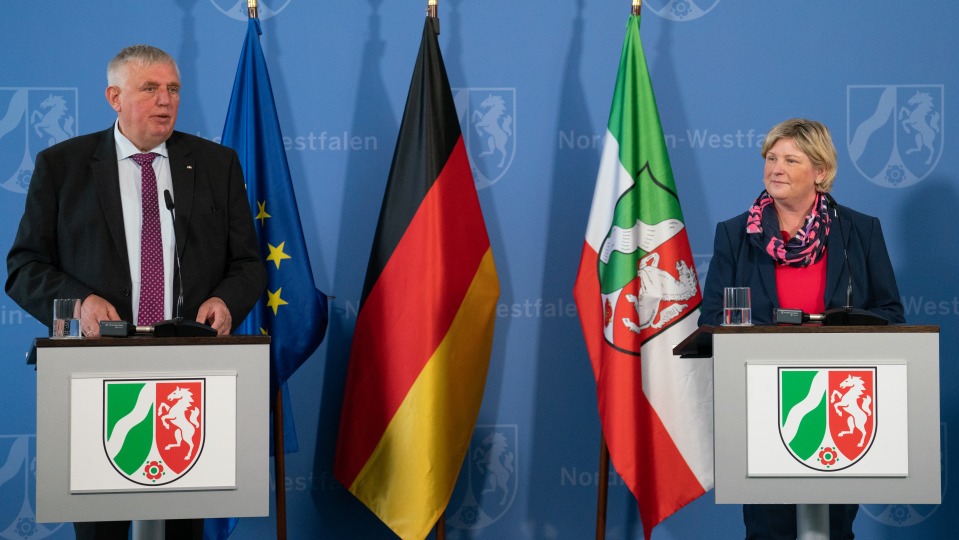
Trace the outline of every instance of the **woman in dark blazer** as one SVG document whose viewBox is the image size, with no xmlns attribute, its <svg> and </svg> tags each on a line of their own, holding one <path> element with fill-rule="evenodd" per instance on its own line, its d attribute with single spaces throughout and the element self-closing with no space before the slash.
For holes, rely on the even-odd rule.
<svg viewBox="0 0 959 540">
<path fill-rule="evenodd" d="M 747 212 L 718 224 L 703 296 L 699 325 L 718 325 L 722 323 L 723 287 L 750 287 L 753 324 L 772 324 L 776 308 L 796 309 L 808 314 L 847 306 L 866 310 L 893 323 L 904 323 L 903 309 L 895 278 L 878 219 L 836 204 L 828 194 L 836 175 L 837 157 L 828 129 L 819 122 L 802 119 L 791 119 L 774 126 L 766 136 L 761 153 L 765 161 L 763 180 L 765 188 Z M 796 539 L 796 505 L 743 505 L 747 539 Z M 853 539 L 852 525 L 859 505 L 830 505 L 830 537 L 834 539 Z"/>
</svg>

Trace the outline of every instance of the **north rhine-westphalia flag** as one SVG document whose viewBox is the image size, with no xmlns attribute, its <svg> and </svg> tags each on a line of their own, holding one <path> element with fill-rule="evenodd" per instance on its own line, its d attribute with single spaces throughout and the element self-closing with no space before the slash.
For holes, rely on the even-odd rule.
<svg viewBox="0 0 959 540">
<path fill-rule="evenodd" d="M 335 458 L 334 476 L 402 539 L 424 539 L 447 506 L 474 429 L 484 391 L 491 349 L 499 285 L 489 241 L 434 26 L 435 19 L 427 18 L 408 96 L 375 235 L 352 342 Z"/>
<path fill-rule="evenodd" d="M 328 320 L 326 295 L 316 288 L 302 228 L 265 59 L 259 40 L 261 21 L 251 16 L 239 61 L 221 143 L 236 150 L 243 169 L 261 252 L 266 262 L 268 281 L 266 293 L 238 328 L 237 334 L 271 335 L 270 357 L 271 389 L 283 388 L 283 415 L 285 452 L 296 452 L 297 446 L 286 382 L 298 367 L 312 355 L 324 337 Z M 235 519 L 206 520 L 205 538 L 225 538 L 235 526 Z"/>
<path fill-rule="evenodd" d="M 655 525 L 713 487 L 712 439 L 712 379 L 710 363 L 699 359 L 682 359 L 673 355 L 671 349 L 696 329 L 701 296 L 685 226 L 640 37 L 640 16 L 632 15 L 628 23 L 574 295 L 596 381 L 602 429 L 614 467 L 636 498 L 647 540 Z"/>
</svg>

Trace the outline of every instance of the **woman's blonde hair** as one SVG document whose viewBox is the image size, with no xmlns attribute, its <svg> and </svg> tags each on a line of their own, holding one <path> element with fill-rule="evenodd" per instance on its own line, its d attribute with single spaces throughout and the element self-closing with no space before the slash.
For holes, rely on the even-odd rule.
<svg viewBox="0 0 959 540">
<path fill-rule="evenodd" d="M 782 122 L 774 126 L 767 134 L 761 149 L 761 154 L 764 159 L 768 152 L 777 141 L 784 138 L 792 139 L 796 144 L 810 159 L 814 166 L 824 168 L 825 176 L 821 183 L 816 185 L 816 191 L 823 193 L 829 192 L 835 178 L 837 169 L 837 154 L 828 129 L 824 124 L 813 120 L 794 118 Z"/>
</svg>

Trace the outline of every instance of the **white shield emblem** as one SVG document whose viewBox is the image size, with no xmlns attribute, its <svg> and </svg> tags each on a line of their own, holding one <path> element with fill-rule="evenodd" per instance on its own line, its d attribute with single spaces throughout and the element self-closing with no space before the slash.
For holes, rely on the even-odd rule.
<svg viewBox="0 0 959 540">
<path fill-rule="evenodd" d="M 5 501 L 0 507 L 0 539 L 37 540 L 49 537 L 62 527 L 63 523 L 37 523 L 33 504 L 36 498 L 36 435 L 22 435 L 0 435 L 0 500 Z"/>
<path fill-rule="evenodd" d="M 894 85 L 854 86 L 847 86 L 847 145 L 850 157 L 858 171 L 872 182 L 883 187 L 900 188 L 911 186 L 928 176 L 936 167 L 942 154 L 944 134 L 943 108 L 944 104 L 944 85 Z"/>
<path fill-rule="evenodd" d="M 517 425 L 477 425 L 447 511 L 447 523 L 454 527 L 462 529 L 481 529 L 498 521 L 511 506 L 516 496 L 518 483 Z"/>
<path fill-rule="evenodd" d="M 0 186 L 12 192 L 26 193 L 34 168 L 34 156 L 41 150 L 73 137 L 77 134 L 78 92 L 76 88 L 23 88 L 0 88 Z"/>
<path fill-rule="evenodd" d="M 210 0 L 211 3 L 222 13 L 236 20 L 246 22 L 249 17 L 248 12 L 248 0 Z M 260 0 L 257 4 L 257 18 L 261 20 L 267 19 L 279 14 L 290 4 L 292 0 Z"/>
<path fill-rule="evenodd" d="M 643 3 L 643 7 L 651 10 L 659 16 L 672 21 L 683 22 L 697 19 L 703 16 L 716 7 L 720 0 L 647 0 Z"/>
</svg>

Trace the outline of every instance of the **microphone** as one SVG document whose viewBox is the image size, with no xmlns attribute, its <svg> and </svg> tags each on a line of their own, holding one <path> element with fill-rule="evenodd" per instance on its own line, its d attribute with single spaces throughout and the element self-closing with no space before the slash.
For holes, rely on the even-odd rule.
<svg viewBox="0 0 959 540">
<path fill-rule="evenodd" d="M 99 324 L 101 337 L 127 337 L 135 335 L 151 335 L 157 337 L 214 337 L 218 334 L 212 327 L 197 322 L 172 319 L 158 322 L 154 325 L 134 325 L 125 321 L 100 321 Z"/>
<path fill-rule="evenodd" d="M 788 309 L 778 308 L 774 314 L 774 323 L 779 324 L 800 325 L 806 322 L 822 322 L 824 318 L 822 314 L 809 314 L 797 309 Z"/>
<path fill-rule="evenodd" d="M 163 191 L 166 207 L 170 213 L 173 224 L 173 237 L 174 249 L 176 257 L 176 264 L 179 287 L 179 292 L 174 317 L 175 320 L 181 320 L 181 311 L 184 297 L 184 293 L 182 276 L 179 249 L 176 241 L 175 224 L 174 203 L 169 189 Z"/>
<path fill-rule="evenodd" d="M 774 314 L 774 323 L 782 325 L 801 325 L 807 322 L 820 323 L 824 326 L 880 326 L 889 324 L 887 320 L 873 313 L 860 309 L 846 307 L 827 310 L 821 314 L 808 314 L 798 309 L 777 309 Z"/>
</svg>

